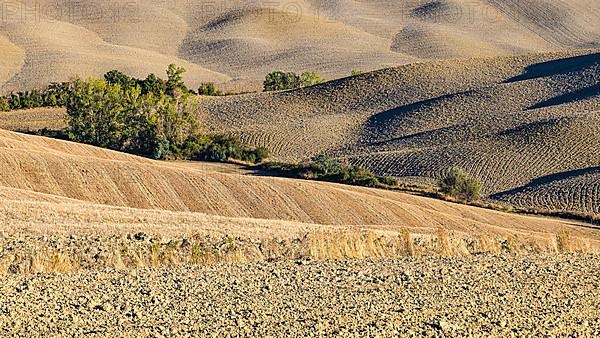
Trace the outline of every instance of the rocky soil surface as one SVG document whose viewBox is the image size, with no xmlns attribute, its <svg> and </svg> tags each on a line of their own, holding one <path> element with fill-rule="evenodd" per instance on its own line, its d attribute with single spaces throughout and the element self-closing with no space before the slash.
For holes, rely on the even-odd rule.
<svg viewBox="0 0 600 338">
<path fill-rule="evenodd" d="M 557 255 L 553 256 L 473 256 L 465 258 L 424 257 L 382 260 L 324 261 L 285 261 L 262 264 L 218 265 L 120 271 L 86 272 L 67 274 L 13 275 L 0 277 L 0 336 L 82 336 L 345 336 L 411 336 L 454 337 L 568 336 L 591 337 L 600 335 L 600 257 L 596 255 Z"/>
</svg>

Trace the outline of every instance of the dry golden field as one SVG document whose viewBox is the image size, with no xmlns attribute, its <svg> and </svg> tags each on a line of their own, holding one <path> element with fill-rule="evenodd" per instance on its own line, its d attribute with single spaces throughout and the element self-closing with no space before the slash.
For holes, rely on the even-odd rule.
<svg viewBox="0 0 600 338">
<path fill-rule="evenodd" d="M 108 246 L 114 250 L 112 239 L 140 232 L 161 239 L 161 243 L 207 235 L 219 237 L 231 236 L 247 241 L 283 240 L 294 241 L 310 236 L 302 247 L 316 257 L 385 256 L 397 251 L 394 238 L 405 238 L 405 243 L 419 247 L 423 253 L 442 250 L 447 254 L 466 254 L 481 251 L 505 250 L 543 252 L 560 250 L 595 251 L 600 249 L 600 232 L 592 227 L 564 220 L 510 214 L 395 192 L 327 183 L 258 176 L 230 165 L 213 165 L 155 161 L 85 145 L 0 130 L 0 160 L 2 172 L 0 176 L 0 229 L 6 241 L 27 237 L 27 247 L 48 245 L 48 238 L 72 243 L 74 250 L 83 250 L 94 236 L 105 238 Z M 8 250 L 4 252 L 3 259 L 17 259 Z M 81 241 L 72 240 L 72 236 L 83 236 Z"/>
<path fill-rule="evenodd" d="M 600 12 L 597 1 L 587 0 L 523 1 L 517 0 L 472 1 L 468 0 L 346 1 L 309 0 L 276 2 L 264 0 L 248 2 L 239 0 L 199 1 L 145 1 L 91 0 L 77 1 L 26 0 L 7 3 L 0 26 L 0 46 L 3 53 L 0 63 L 0 92 L 42 86 L 51 81 L 63 81 L 72 76 L 99 75 L 116 68 L 137 76 L 144 76 L 150 72 L 162 75 L 167 64 L 174 62 L 187 68 L 189 83 L 195 88 L 201 81 L 217 81 L 233 88 L 256 88 L 266 73 L 275 69 L 287 69 L 295 71 L 316 70 L 331 78 L 348 75 L 352 69 L 370 70 L 427 60 L 503 55 L 597 47 L 600 36 Z"/>
<path fill-rule="evenodd" d="M 203 132 L 236 135 L 247 145 L 268 147 L 274 161 L 300 162 L 322 153 L 400 180 L 398 187 L 386 190 L 272 176 L 255 166 L 184 161 L 159 161 L 33 134 L 50 135 L 67 127 L 65 107 L 0 112 L 0 336 L 123 336 L 424 337 L 600 336 L 600 301 L 598 271 L 600 258 L 600 109 L 600 8 L 598 0 L 386 0 L 212 1 L 26 0 L 3 2 L 0 7 L 0 95 L 37 88 L 76 77 L 99 76 L 115 68 L 138 78 L 153 73 L 163 77 L 168 63 L 186 67 L 184 81 L 194 90 L 200 83 L 215 82 L 222 91 L 249 93 L 216 97 L 198 96 L 197 115 Z M 452 166 L 459 166 L 483 182 L 483 200 L 471 203 L 485 208 L 426 197 L 436 195 L 435 183 Z M 273 70 L 320 72 L 329 82 L 295 90 L 259 93 L 264 76 Z M 534 216 L 532 212 L 583 218 L 590 221 Z"/>
<path fill-rule="evenodd" d="M 368 168 L 379 174 L 399 177 L 408 181 L 432 184 L 450 167 L 458 165 L 483 181 L 485 195 L 491 200 L 524 208 L 571 211 L 595 214 L 600 213 L 600 106 L 598 87 L 600 68 L 600 53 L 595 49 L 573 52 L 550 53 L 418 63 L 336 80 L 308 88 L 276 93 L 259 93 L 222 97 L 200 97 L 198 116 L 207 131 L 235 134 L 248 144 L 268 147 L 276 160 L 297 162 L 321 153 L 328 153 Z M 13 130 L 59 129 L 65 126 L 63 109 L 41 109 L 0 114 L 0 127 Z"/>
</svg>

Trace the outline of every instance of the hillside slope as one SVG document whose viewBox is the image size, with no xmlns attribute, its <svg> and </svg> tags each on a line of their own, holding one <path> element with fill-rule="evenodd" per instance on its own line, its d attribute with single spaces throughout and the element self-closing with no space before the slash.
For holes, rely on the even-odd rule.
<svg viewBox="0 0 600 338">
<path fill-rule="evenodd" d="M 268 147 L 282 160 L 297 161 L 322 153 L 330 153 L 371 169 L 379 174 L 428 180 L 439 178 L 450 166 L 458 165 L 483 180 L 486 194 L 527 207 L 566 209 L 600 213 L 600 196 L 595 188 L 600 178 L 594 168 L 599 166 L 600 132 L 600 55 L 597 51 L 583 51 L 578 53 L 535 54 L 524 56 L 431 62 L 398 67 L 338 80 L 300 90 L 270 94 L 258 94 L 202 100 L 205 125 L 214 131 L 235 133 L 249 143 Z M 546 176 L 553 176 L 552 187 L 534 187 Z M 591 171 L 573 181 L 571 172 Z"/>
<path fill-rule="evenodd" d="M 266 72 L 279 68 L 297 71 L 312 69 L 323 73 L 330 78 L 346 75 L 353 69 L 371 70 L 423 60 L 476 57 L 595 47 L 600 41 L 600 9 L 597 1 L 583 0 L 540 1 L 492 0 L 477 2 L 466 0 L 354 1 L 307 0 L 285 3 L 266 1 L 168 2 L 156 0 L 137 2 L 83 0 L 76 3 L 70 1 L 27 0 L 6 5 L 0 27 L 0 54 L 5 62 L 0 62 L 0 92 L 46 85 L 49 81 L 63 81 L 74 75 L 97 76 L 113 68 L 118 68 L 138 76 L 152 72 L 162 75 L 167 64 L 174 62 L 187 67 L 189 83 L 195 88 L 202 81 L 217 81 L 233 88 L 257 88 Z"/>
<path fill-rule="evenodd" d="M 579 211 L 589 213 L 600 213 L 599 177 L 596 169 L 599 165 L 600 133 L 600 53 L 597 50 L 419 63 L 353 76 L 298 90 L 274 93 L 260 93 L 223 97 L 200 97 L 199 115 L 206 132 L 223 132 L 238 135 L 245 143 L 269 148 L 277 160 L 299 161 L 321 153 L 328 153 L 371 169 L 379 174 L 432 183 L 451 166 L 458 165 L 483 180 L 486 194 L 493 199 L 522 207 Z M 64 109 L 40 109 L 0 114 L 0 128 L 19 130 L 64 129 Z"/>
<path fill-rule="evenodd" d="M 159 162 L 79 144 L 4 131 L 0 131 L 0 217 L 7 233 L 23 229 L 30 231 L 91 231 L 104 231 L 110 229 L 157 229 L 164 232 L 195 230 L 258 235 L 262 234 L 291 233 L 313 229 L 371 229 L 387 233 L 396 233 L 405 228 L 423 232 L 431 232 L 440 227 L 463 234 L 516 234 L 549 240 L 564 228 L 572 229 L 573 234 L 600 241 L 600 234 L 594 230 L 573 226 L 564 221 L 513 215 L 393 192 L 323 183 L 225 173 L 168 162 Z"/>
</svg>

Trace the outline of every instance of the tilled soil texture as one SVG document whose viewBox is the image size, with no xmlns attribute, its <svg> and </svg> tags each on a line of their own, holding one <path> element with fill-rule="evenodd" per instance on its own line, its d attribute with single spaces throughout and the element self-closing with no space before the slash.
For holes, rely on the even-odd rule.
<svg viewBox="0 0 600 338">
<path fill-rule="evenodd" d="M 1 277 L 0 282 L 0 335 L 79 336 L 85 334 L 92 336 L 358 336 L 413 336 L 452 337 L 477 336 L 494 337 L 529 336 L 573 336 L 590 337 L 600 335 L 600 279 L 600 257 L 592 255 L 560 255 L 556 256 L 476 256 L 464 258 L 413 258 L 382 260 L 334 261 L 286 261 L 263 264 L 198 266 L 124 272 L 114 271 Z"/>
<path fill-rule="evenodd" d="M 596 0 L 496 0 L 484 1 L 458 0 L 425 0 L 333 1 L 329 0 L 283 1 L 258 0 L 254 1 L 161 1 L 153 0 L 126 2 L 113 0 L 81 1 L 81 11 L 94 11 L 94 20 L 83 19 L 80 15 L 65 15 L 73 12 L 68 1 L 39 0 L 14 2 L 4 11 L 0 29 L 0 93 L 7 93 L 44 86 L 51 82 L 67 81 L 74 76 L 100 76 L 110 69 L 119 69 L 139 77 L 152 73 L 163 76 L 167 64 L 174 63 L 187 68 L 186 79 L 192 88 L 197 88 L 202 82 L 213 81 L 230 90 L 260 89 L 265 74 L 278 69 L 299 72 L 315 69 L 329 79 L 351 74 L 351 70 L 370 70 L 419 61 L 516 54 L 531 52 L 596 47 L 600 38 L 600 6 Z"/>
<path fill-rule="evenodd" d="M 430 185 L 443 177 L 449 168 L 457 165 L 483 182 L 483 195 L 497 203 L 507 204 L 524 209 L 558 210 L 588 214 L 600 214 L 600 164 L 598 154 L 600 145 L 600 49 L 591 50 L 418 63 L 376 71 L 292 91 L 199 98 L 198 115 L 205 132 L 233 134 L 249 145 L 267 147 L 273 156 L 271 160 L 291 162 L 303 161 L 320 154 L 327 154 L 366 168 L 379 175 L 397 177 L 404 181 Z M 14 130 L 57 129 L 64 120 L 64 109 L 9 112 L 0 114 L 0 128 Z M 0 136 L 8 139 L 14 152 L 14 136 Z M 111 190 L 109 199 L 116 199 Z"/>
</svg>

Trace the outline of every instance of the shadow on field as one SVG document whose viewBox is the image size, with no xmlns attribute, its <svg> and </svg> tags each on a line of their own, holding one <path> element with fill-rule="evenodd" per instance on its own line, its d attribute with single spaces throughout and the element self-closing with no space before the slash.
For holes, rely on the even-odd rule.
<svg viewBox="0 0 600 338">
<path fill-rule="evenodd" d="M 536 109 L 559 105 L 569 103 L 575 102 L 581 100 L 590 99 L 595 96 L 600 96 L 600 83 L 593 86 L 577 90 L 572 92 L 557 96 L 548 100 L 541 102 L 529 107 L 529 109 Z"/>
<path fill-rule="evenodd" d="M 512 78 L 505 81 L 505 83 L 509 83 L 557 75 L 565 74 L 573 72 L 581 71 L 596 64 L 600 64 L 600 52 L 592 54 L 544 62 L 526 67 L 525 72 L 521 75 Z"/>
<path fill-rule="evenodd" d="M 498 199 L 508 195 L 510 195 L 523 192 L 529 188 L 535 187 L 551 183 L 555 181 L 565 180 L 570 178 L 589 174 L 593 174 L 600 173 L 600 166 L 595 167 L 591 167 L 561 172 L 539 177 L 520 187 L 491 195 L 490 198 L 494 199 Z"/>
</svg>

